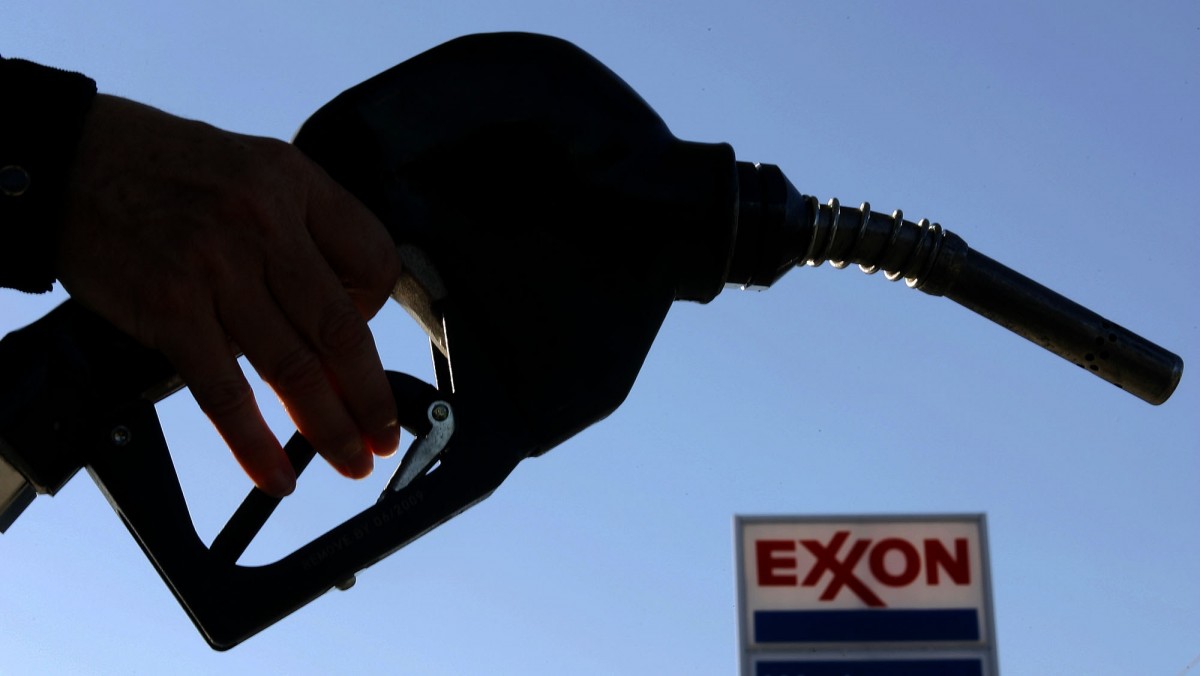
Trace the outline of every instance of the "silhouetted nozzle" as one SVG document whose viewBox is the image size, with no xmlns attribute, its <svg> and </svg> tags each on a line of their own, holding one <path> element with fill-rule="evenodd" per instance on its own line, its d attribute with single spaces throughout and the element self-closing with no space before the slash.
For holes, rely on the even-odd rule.
<svg viewBox="0 0 1200 676">
<path fill-rule="evenodd" d="M 924 219 L 916 223 L 904 219 L 900 210 L 888 215 L 871 211 L 867 202 L 856 208 L 842 207 L 835 198 L 821 205 L 816 198 L 799 194 L 776 166 L 738 162 L 739 208 L 738 230 L 727 283 L 747 287 L 768 287 L 795 265 L 819 266 L 828 260 L 835 268 L 856 264 L 867 273 L 882 271 L 889 280 L 905 279 L 907 285 L 933 295 L 944 296 L 1018 334 L 1151 404 L 1160 404 L 1170 397 L 1182 376 L 1182 358 L 970 248 L 962 238 Z"/>
</svg>

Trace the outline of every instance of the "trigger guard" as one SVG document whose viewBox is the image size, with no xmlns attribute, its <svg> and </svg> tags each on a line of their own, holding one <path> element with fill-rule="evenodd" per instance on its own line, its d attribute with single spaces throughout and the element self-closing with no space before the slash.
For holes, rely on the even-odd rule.
<svg viewBox="0 0 1200 676">
<path fill-rule="evenodd" d="M 236 563 L 240 533 L 224 544 L 205 545 L 195 530 L 153 403 L 141 400 L 113 412 L 95 424 L 96 432 L 124 427 L 131 431 L 128 442 L 118 450 L 105 443 L 109 435 L 96 434 L 95 446 L 106 449 L 95 454 L 87 469 L 141 548 L 211 647 L 224 651 L 274 623 L 433 528 L 475 500 L 482 489 L 475 483 L 476 472 L 467 472 L 473 480 L 460 487 L 441 485 L 392 494 L 279 560 L 265 565 L 245 566 Z M 432 427 L 425 413 L 432 401 L 449 400 L 449 394 L 413 376 L 389 370 L 386 374 L 397 405 L 397 424 L 417 435 L 427 434 Z M 303 456 L 313 457 L 312 447 L 297 433 L 287 445 L 294 464 Z M 257 503 L 273 499 L 255 488 L 239 512 L 250 502 L 252 511 L 270 512 Z M 244 534 L 253 539 L 253 524 Z M 492 479 L 498 484 L 503 474 Z"/>
</svg>

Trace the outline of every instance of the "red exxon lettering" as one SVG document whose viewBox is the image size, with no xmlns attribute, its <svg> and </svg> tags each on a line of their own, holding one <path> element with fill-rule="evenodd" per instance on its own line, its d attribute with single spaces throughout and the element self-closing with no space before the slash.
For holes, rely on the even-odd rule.
<svg viewBox="0 0 1200 676">
<path fill-rule="evenodd" d="M 928 539 L 924 540 L 926 579 L 929 585 L 939 585 L 939 567 L 944 568 L 949 578 L 959 585 L 966 585 L 971 583 L 970 564 L 967 538 L 956 538 L 954 542 L 955 552 L 953 558 L 940 540 Z"/>
<path fill-rule="evenodd" d="M 853 569 L 866 552 L 871 543 L 871 539 L 859 539 L 851 547 L 844 559 L 838 560 L 837 555 L 849 536 L 849 531 L 837 531 L 826 546 L 817 540 L 801 540 L 800 543 L 816 557 L 816 562 L 802 582 L 802 586 L 815 586 L 826 570 L 831 573 L 832 579 L 820 596 L 821 600 L 833 600 L 844 585 L 870 607 L 882 607 L 886 605 L 873 591 L 854 574 Z"/>
<path fill-rule="evenodd" d="M 779 570 L 794 569 L 796 564 L 794 556 L 789 556 L 784 553 L 796 551 L 796 543 L 791 540 L 756 540 L 755 546 L 757 577 L 759 586 L 796 586 L 797 579 L 795 574 L 783 574 Z"/>
<path fill-rule="evenodd" d="M 794 586 L 798 584 L 796 549 L 797 542 L 815 557 L 815 562 L 798 585 L 816 587 L 828 571 L 830 578 L 818 599 L 831 602 L 845 587 L 869 607 L 886 607 L 885 602 L 854 571 L 866 556 L 866 568 L 876 581 L 890 587 L 906 587 L 920 579 L 923 567 L 925 582 L 932 587 L 940 584 L 942 571 L 953 584 L 966 585 L 971 584 L 971 569 L 968 538 L 954 538 L 953 554 L 941 540 L 930 538 L 923 539 L 921 549 L 911 541 L 891 536 L 875 542 L 870 538 L 856 539 L 842 556 L 842 551 L 850 539 L 850 530 L 836 531 L 827 543 L 814 539 L 793 540 L 777 539 L 755 541 L 756 570 L 758 586 Z"/>
<path fill-rule="evenodd" d="M 880 582 L 888 586 L 897 587 L 907 586 L 916 580 L 920 575 L 921 565 L 920 555 L 915 547 L 906 540 L 895 538 L 887 538 L 878 542 L 870 552 L 869 561 L 869 568 L 873 576 Z M 889 570 L 886 565 L 886 557 L 891 552 L 898 552 L 903 563 L 899 571 L 894 573 Z"/>
</svg>

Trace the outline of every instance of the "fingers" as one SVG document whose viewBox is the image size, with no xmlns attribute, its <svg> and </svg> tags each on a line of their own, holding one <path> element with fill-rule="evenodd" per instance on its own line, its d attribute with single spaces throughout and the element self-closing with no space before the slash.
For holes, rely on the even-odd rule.
<svg viewBox="0 0 1200 676">
<path fill-rule="evenodd" d="M 188 385 L 193 397 L 217 429 L 246 473 L 260 490 L 277 497 L 286 496 L 294 490 L 296 478 L 294 471 L 281 446 L 263 419 L 252 391 L 233 355 L 226 338 L 214 324 L 208 331 L 205 326 L 192 327 L 165 340 L 162 350 Z"/>
<path fill-rule="evenodd" d="M 282 208 L 257 214 L 269 223 L 258 231 L 271 234 L 253 264 L 221 269 L 228 282 L 218 304 L 218 320 L 266 383 L 276 392 L 296 426 L 322 456 L 341 473 L 352 478 L 366 477 L 373 468 L 372 454 L 391 455 L 400 441 L 394 401 L 367 320 L 388 299 L 400 269 L 392 240 L 373 214 L 291 146 L 271 143 L 275 166 L 291 177 Z M 251 278 L 238 274 L 244 267 L 258 272 Z"/>
<path fill-rule="evenodd" d="M 372 454 L 391 455 L 400 444 L 395 405 L 367 320 L 386 301 L 399 274 L 399 263 L 390 237 L 372 213 L 296 152 L 275 159 L 292 173 L 295 192 L 305 201 L 266 215 L 274 224 L 259 231 L 273 234 L 253 261 L 234 266 L 218 266 L 216 319 L 266 383 L 275 391 L 298 429 L 327 461 L 348 478 L 367 477 L 373 466 Z M 253 404 L 221 420 L 212 419 L 219 428 L 254 429 L 262 422 Z M 254 446 L 242 450 L 230 442 L 236 456 L 260 457 Z M 243 432 L 237 438 L 251 444 L 249 433 Z M 246 269 L 258 271 L 251 277 L 240 273 Z"/>
<path fill-rule="evenodd" d="M 372 467 L 371 452 L 385 456 L 394 452 L 400 441 L 394 401 L 368 326 L 331 274 L 315 269 L 269 270 L 268 283 L 272 298 L 256 298 L 254 289 L 220 312 L 224 323 L 256 370 L 277 393 L 300 431 L 326 459 L 345 475 L 358 479 L 370 473 Z"/>
<path fill-rule="evenodd" d="M 372 454 L 391 455 L 399 445 L 399 434 L 394 401 L 366 321 L 328 271 L 292 268 L 273 274 L 275 295 L 264 286 L 253 286 L 225 295 L 233 300 L 214 308 L 218 325 L 200 323 L 168 335 L 160 345 L 252 481 L 269 495 L 284 496 L 295 490 L 295 474 L 278 441 L 263 419 L 252 391 L 235 360 L 228 341 L 235 342 L 262 378 L 279 396 L 297 428 L 342 475 L 363 479 L 373 470 Z"/>
<path fill-rule="evenodd" d="M 294 261 L 319 256 L 322 264 L 319 269 L 271 269 L 271 288 L 285 313 L 315 349 L 340 394 L 343 404 L 362 432 L 362 438 L 376 455 L 390 455 L 398 448 L 399 434 L 394 401 L 373 338 L 366 323 L 389 297 L 400 274 L 400 262 L 393 239 L 374 214 L 315 165 L 306 161 L 311 177 L 306 205 L 306 229 L 310 239 L 301 240 Z"/>
<path fill-rule="evenodd" d="M 328 271 L 291 269 L 273 274 L 278 295 L 269 294 L 267 286 L 252 286 L 224 296 L 233 300 L 213 308 L 218 325 L 199 323 L 167 334 L 161 346 L 250 478 L 261 490 L 280 497 L 294 490 L 295 474 L 277 439 L 263 420 L 251 389 L 234 358 L 228 340 L 235 342 L 263 379 L 277 393 L 301 434 L 341 473 L 354 479 L 369 475 L 373 466 L 372 454 L 391 455 L 399 444 L 395 407 L 368 325 Z"/>
<path fill-rule="evenodd" d="M 373 214 L 294 147 L 280 141 L 237 135 L 120 100 L 97 97 L 81 147 L 56 261 L 59 278 L 73 296 L 143 343 L 167 355 L 256 485 L 277 496 L 292 491 L 295 477 L 278 441 L 266 425 L 228 342 L 233 341 L 282 400 L 301 432 L 344 474 L 361 477 L 371 470 L 372 455 L 393 453 L 399 440 L 394 403 L 366 320 L 386 301 L 399 274 L 399 261 L 388 232 Z"/>
</svg>

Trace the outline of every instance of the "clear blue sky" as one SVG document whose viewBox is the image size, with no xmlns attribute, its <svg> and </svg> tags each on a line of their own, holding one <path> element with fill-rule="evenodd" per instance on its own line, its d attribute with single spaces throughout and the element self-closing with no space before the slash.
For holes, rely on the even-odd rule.
<svg viewBox="0 0 1200 676">
<path fill-rule="evenodd" d="M 1200 398 L 1192 372 L 1165 406 L 1147 406 L 955 305 L 855 271 L 798 269 L 765 294 L 728 291 L 710 305 L 674 308 L 627 403 L 608 420 L 540 459 L 524 463 L 493 498 L 362 575 L 353 591 L 328 595 L 230 653 L 211 653 L 86 475 L 52 499 L 39 499 L 0 541 L 0 673 L 87 674 L 335 673 L 496 674 L 729 674 L 736 663 L 732 516 L 742 514 L 986 512 L 988 518 L 1001 670 L 1008 674 L 1200 674 Z M 1193 360 L 1200 354 L 1198 187 L 1200 183 L 1200 5 L 1194 2 L 835 3 L 769 2 L 161 2 L 44 0 L 3 5 L 0 52 L 88 72 L 103 89 L 238 131 L 289 138 L 309 114 L 343 89 L 445 40 L 465 33 L 517 29 L 563 36 L 590 51 L 633 85 L 682 139 L 731 142 L 741 159 L 778 163 L 802 192 L 938 220 L 983 252 Z M 248 486 L 188 397 L 161 406 L 201 534 L 211 538 Z M 379 489 L 341 480 L 313 466 L 253 560 L 266 562 L 368 504 Z M 387 366 L 429 377 L 427 348 L 403 312 L 393 306 L 374 324 Z M 32 322 L 62 299 L 0 294 L 0 329 Z"/>
</svg>

